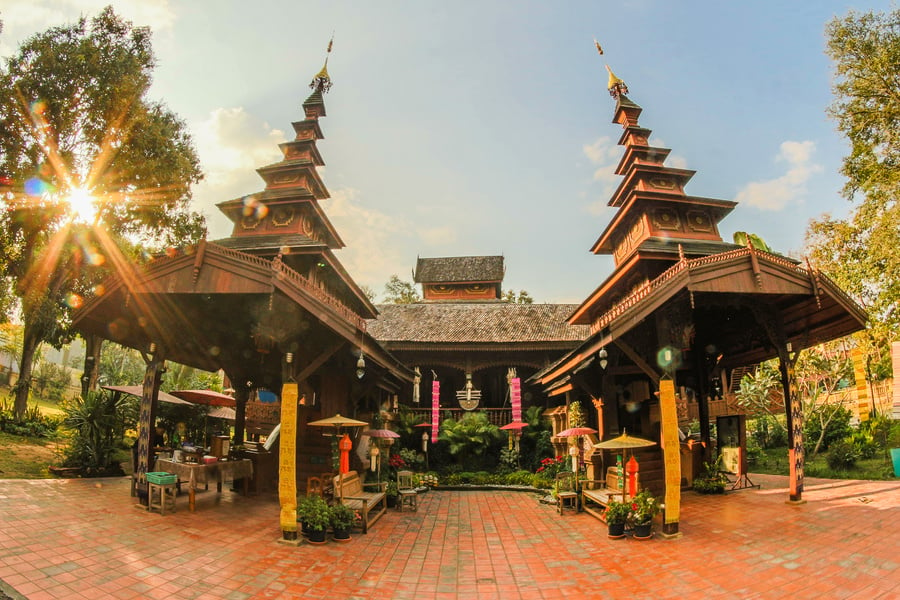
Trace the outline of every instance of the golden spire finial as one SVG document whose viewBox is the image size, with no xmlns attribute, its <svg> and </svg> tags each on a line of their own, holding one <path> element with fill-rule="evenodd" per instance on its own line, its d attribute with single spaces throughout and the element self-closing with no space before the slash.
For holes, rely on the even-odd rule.
<svg viewBox="0 0 900 600">
<path fill-rule="evenodd" d="M 333 84 L 328 73 L 327 68 L 328 58 L 332 50 L 333 44 L 334 33 L 333 33 L 327 47 L 325 62 L 321 70 L 316 74 L 311 82 L 309 87 L 320 93 L 327 93 L 331 88 Z"/>
<path fill-rule="evenodd" d="M 609 74 L 608 83 L 608 91 L 612 97 L 618 99 L 620 95 L 628 95 L 628 90 L 627 86 L 623 80 L 616 76 L 608 65 L 605 66 Z"/>
</svg>

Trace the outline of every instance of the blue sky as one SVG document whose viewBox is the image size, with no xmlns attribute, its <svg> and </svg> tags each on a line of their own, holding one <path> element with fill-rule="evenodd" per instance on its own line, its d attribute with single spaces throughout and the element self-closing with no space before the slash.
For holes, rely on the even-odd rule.
<svg viewBox="0 0 900 600">
<path fill-rule="evenodd" d="M 417 257 L 503 253 L 507 267 L 505 288 L 527 289 L 538 302 L 581 302 L 612 270 L 612 260 L 588 251 L 613 214 L 605 204 L 619 180 L 611 171 L 621 155 L 620 127 L 610 122 L 614 105 L 606 90 L 606 63 L 630 86 L 630 98 L 644 108 L 640 124 L 653 130 L 652 143 L 673 149 L 668 164 L 698 171 L 686 190 L 693 195 L 737 200 L 741 204 L 719 225 L 726 241 L 737 229 L 759 233 L 776 251 L 800 257 L 808 221 L 826 212 L 845 216 L 851 205 L 841 197 L 840 163 L 848 147 L 825 112 L 831 101 L 831 65 L 824 53 L 824 24 L 849 10 L 890 10 L 890 2 L 784 1 L 733 2 L 652 0 L 543 2 L 521 1 L 400 2 L 195 0 L 189 1 L 5 0 L 1 9 L 0 55 L 7 56 L 29 34 L 97 12 L 109 2 L 126 18 L 153 29 L 158 65 L 151 94 L 187 120 L 208 178 L 194 190 L 195 206 L 207 216 L 213 239 L 229 235 L 230 225 L 213 204 L 261 190 L 263 182 L 253 170 L 281 158 L 276 144 L 288 138 L 292 121 L 300 119 L 309 81 L 321 67 L 329 37 L 336 36 L 328 68 L 335 85 L 326 98 L 325 139 L 318 144 L 327 166 L 321 172 L 333 198 L 322 203 L 347 245 L 336 254 L 357 281 L 380 292 L 391 273 L 408 279 Z M 592 39 L 597 38 L 606 53 L 598 57 Z"/>
</svg>

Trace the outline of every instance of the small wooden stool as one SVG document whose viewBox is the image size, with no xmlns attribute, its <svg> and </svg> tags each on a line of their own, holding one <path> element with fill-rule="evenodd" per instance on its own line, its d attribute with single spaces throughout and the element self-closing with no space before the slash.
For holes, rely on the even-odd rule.
<svg viewBox="0 0 900 600">
<path fill-rule="evenodd" d="M 176 512 L 176 505 L 177 483 L 160 484 L 148 482 L 149 492 L 147 510 L 151 512 L 154 508 L 159 509 L 161 515 L 165 515 L 167 509 L 171 509 L 171 512 Z"/>
<path fill-rule="evenodd" d="M 417 493 L 415 490 L 403 489 L 399 491 L 399 500 L 398 507 L 400 512 L 403 512 L 405 506 L 412 511 L 417 511 Z"/>
</svg>

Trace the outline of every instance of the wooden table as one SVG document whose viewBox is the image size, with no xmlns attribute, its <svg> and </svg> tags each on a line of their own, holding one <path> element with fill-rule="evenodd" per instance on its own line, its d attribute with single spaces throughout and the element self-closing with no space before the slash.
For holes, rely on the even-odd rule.
<svg viewBox="0 0 900 600">
<path fill-rule="evenodd" d="M 252 462 L 247 459 L 223 461 L 207 464 L 176 462 L 170 459 L 157 459 L 155 469 L 157 471 L 163 471 L 176 474 L 179 480 L 189 483 L 189 508 L 192 513 L 195 509 L 195 500 L 196 484 L 201 483 L 207 484 L 212 477 L 217 482 L 217 492 L 221 494 L 223 481 L 227 478 L 234 479 L 243 479 L 243 494 L 246 495 L 248 490 L 248 481 L 253 473 Z"/>
</svg>

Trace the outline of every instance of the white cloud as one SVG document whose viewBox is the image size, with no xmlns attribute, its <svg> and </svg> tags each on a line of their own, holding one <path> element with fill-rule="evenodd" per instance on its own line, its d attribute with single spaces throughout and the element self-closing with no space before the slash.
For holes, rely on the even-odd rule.
<svg viewBox="0 0 900 600">
<path fill-rule="evenodd" d="M 604 213 L 609 199 L 621 180 L 620 176 L 616 175 L 614 171 L 623 150 L 607 136 L 602 136 L 592 144 L 583 146 L 583 153 L 595 168 L 592 180 L 599 183 L 599 190 L 590 194 L 597 199 L 587 205 L 587 209 L 591 214 L 599 215 Z"/>
<path fill-rule="evenodd" d="M 346 245 L 337 255 L 341 262 L 357 282 L 368 285 L 379 295 L 391 275 L 396 273 L 402 278 L 407 279 L 406 273 L 397 273 L 397 265 L 410 264 L 412 258 L 404 253 L 409 244 L 402 238 L 409 238 L 415 227 L 404 219 L 364 206 L 357 190 L 350 188 L 331 189 L 331 198 L 320 203 Z"/>
<path fill-rule="evenodd" d="M 787 172 L 778 178 L 748 183 L 737 193 L 735 200 L 762 210 L 773 211 L 780 211 L 790 204 L 801 202 L 806 192 L 806 182 L 816 173 L 822 171 L 822 166 L 812 161 L 812 156 L 815 151 L 815 144 L 811 141 L 786 141 L 781 144 L 776 161 L 787 163 Z"/>
<path fill-rule="evenodd" d="M 107 5 L 112 4 L 111 0 L 5 0 L 0 11 L 0 18 L 4 23 L 4 30 L 0 42 L 0 55 L 7 56 L 15 52 L 16 47 L 30 35 L 47 30 L 50 27 L 72 23 L 82 16 L 90 18 L 100 13 Z M 154 33 L 169 31 L 173 28 L 176 18 L 168 0 L 143 0 L 139 2 L 121 2 L 113 6 L 116 14 L 138 26 L 149 26 Z"/>
<path fill-rule="evenodd" d="M 685 157 L 674 153 L 670 153 L 665 161 L 665 165 L 669 167 L 681 169 L 686 169 L 688 163 Z M 666 148 L 668 147 L 665 141 L 661 138 L 653 136 L 650 141 L 651 146 Z"/>
<path fill-rule="evenodd" d="M 283 131 L 272 128 L 264 121 L 247 112 L 242 107 L 232 108 L 218 108 L 212 111 L 207 119 L 191 127 L 205 179 L 193 189 L 195 203 L 208 219 L 212 239 L 230 234 L 230 222 L 213 206 L 217 203 L 261 190 L 265 184 L 254 169 L 281 159 L 282 155 L 277 144 L 286 140 Z"/>
</svg>

